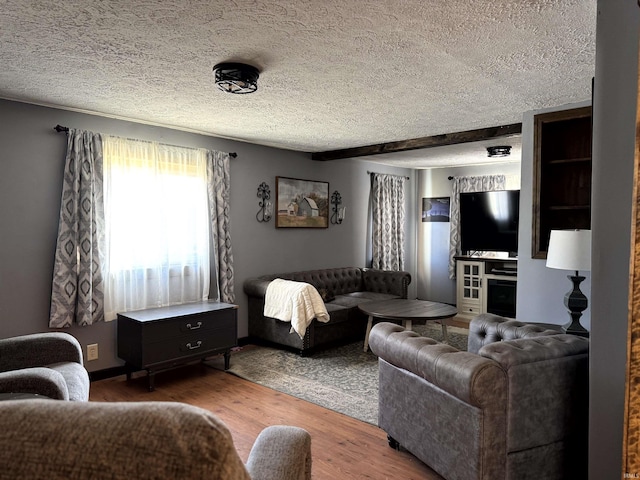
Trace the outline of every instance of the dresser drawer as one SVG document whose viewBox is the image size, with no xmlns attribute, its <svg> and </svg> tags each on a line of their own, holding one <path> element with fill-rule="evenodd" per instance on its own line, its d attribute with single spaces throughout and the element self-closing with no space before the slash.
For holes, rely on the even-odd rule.
<svg viewBox="0 0 640 480">
<path fill-rule="evenodd" d="M 213 330 L 228 330 L 236 327 L 236 314 L 234 310 L 209 312 L 166 320 L 161 320 L 153 322 L 149 322 L 143 326 L 142 339 L 142 343 L 153 343 L 165 339 L 170 339 L 193 333 L 204 333 Z"/>
<path fill-rule="evenodd" d="M 236 330 L 224 329 L 210 330 L 199 333 L 193 333 L 179 337 L 164 340 L 157 342 L 144 344 L 142 347 L 142 358 L 141 365 L 148 366 L 173 361 L 177 364 L 184 362 L 184 360 L 190 357 L 201 357 L 208 352 L 214 353 L 237 345 Z"/>
</svg>

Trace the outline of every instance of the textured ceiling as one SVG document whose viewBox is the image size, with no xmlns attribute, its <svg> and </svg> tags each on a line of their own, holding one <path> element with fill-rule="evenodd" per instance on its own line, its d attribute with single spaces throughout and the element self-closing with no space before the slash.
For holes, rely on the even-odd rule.
<svg viewBox="0 0 640 480">
<path fill-rule="evenodd" d="M 104 1 L 72 0 L 0 0 L 0 97 L 115 116 L 286 149 L 314 152 L 362 146 L 520 122 L 525 111 L 590 99 L 595 59 L 596 0 L 361 0 L 245 0 L 206 1 L 184 0 L 126 0 Z M 250 95 L 231 95 L 218 91 L 213 84 L 212 66 L 226 60 L 244 61 L 260 68 L 259 90 Z M 420 155 L 423 167 L 432 149 L 394 156 L 398 159 Z"/>
</svg>

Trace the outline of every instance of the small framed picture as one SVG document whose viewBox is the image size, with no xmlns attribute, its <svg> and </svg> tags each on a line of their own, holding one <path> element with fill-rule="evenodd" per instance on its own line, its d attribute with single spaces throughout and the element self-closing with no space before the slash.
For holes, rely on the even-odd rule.
<svg viewBox="0 0 640 480">
<path fill-rule="evenodd" d="M 434 198 L 422 198 L 422 222 L 450 222 L 450 197 L 436 197 Z"/>
<path fill-rule="evenodd" d="M 320 181 L 304 180 L 285 177 L 276 177 L 276 198 L 277 212 L 275 224 L 276 228 L 327 228 L 329 216 L 329 183 Z"/>
</svg>

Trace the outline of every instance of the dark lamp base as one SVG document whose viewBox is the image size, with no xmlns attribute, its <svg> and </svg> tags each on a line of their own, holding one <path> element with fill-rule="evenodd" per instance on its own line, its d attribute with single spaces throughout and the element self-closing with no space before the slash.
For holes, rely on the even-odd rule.
<svg viewBox="0 0 640 480">
<path fill-rule="evenodd" d="M 580 324 L 579 320 L 582 315 L 582 312 L 587 308 L 588 302 L 586 297 L 581 291 L 579 287 L 580 283 L 586 278 L 583 276 L 579 276 L 577 271 L 575 276 L 567 276 L 573 282 L 573 289 L 565 295 L 564 303 L 569 311 L 572 320 L 570 321 L 562 327 L 565 333 L 585 337 L 589 337 L 589 332 Z"/>
<path fill-rule="evenodd" d="M 589 337 L 589 331 L 584 328 L 578 321 L 572 321 L 562 326 L 562 330 L 566 333 L 584 337 Z"/>
</svg>

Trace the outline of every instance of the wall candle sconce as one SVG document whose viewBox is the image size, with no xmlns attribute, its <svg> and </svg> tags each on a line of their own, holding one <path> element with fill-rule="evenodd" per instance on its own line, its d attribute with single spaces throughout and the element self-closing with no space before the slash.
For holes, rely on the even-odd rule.
<svg viewBox="0 0 640 480">
<path fill-rule="evenodd" d="M 340 193 L 336 189 L 333 193 L 331 197 L 331 203 L 333 206 L 332 210 L 331 223 L 334 224 L 340 224 L 344 221 L 345 215 L 346 207 L 341 207 L 342 201 Z"/>
<path fill-rule="evenodd" d="M 257 197 L 261 199 L 259 203 L 260 210 L 256 213 L 256 218 L 258 222 L 266 222 L 270 221 L 272 214 L 272 203 L 268 200 L 270 200 L 270 189 L 268 185 L 263 181 L 258 187 L 257 192 Z"/>
</svg>

